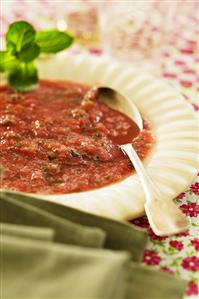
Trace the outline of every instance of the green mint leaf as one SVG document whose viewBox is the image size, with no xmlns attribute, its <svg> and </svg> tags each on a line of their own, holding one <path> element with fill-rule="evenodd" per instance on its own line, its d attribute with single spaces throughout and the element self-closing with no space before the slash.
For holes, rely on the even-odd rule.
<svg viewBox="0 0 199 299">
<path fill-rule="evenodd" d="M 41 52 L 46 53 L 55 53 L 63 50 L 68 47 L 73 43 L 74 39 L 71 35 L 65 32 L 61 32 L 57 30 L 53 30 L 43 31 L 36 33 L 36 32 L 32 25 L 25 21 L 18 21 L 11 24 L 6 35 L 6 41 L 7 51 L 0 51 L 0 72 L 4 72 L 8 71 L 8 81 L 12 88 L 16 90 L 21 92 L 25 92 L 30 90 L 37 84 L 38 80 L 37 70 L 35 66 L 32 62 L 38 57 Z"/>
<path fill-rule="evenodd" d="M 16 68 L 19 62 L 16 58 L 16 57 L 12 55 L 12 54 L 6 51 L 0 51 L 0 72 L 5 72 L 13 69 Z"/>
<path fill-rule="evenodd" d="M 41 52 L 46 53 L 55 53 L 64 50 L 64 49 L 69 47 L 73 42 L 74 38 L 72 36 L 65 32 L 61 32 L 57 30 L 49 30 L 45 31 L 42 31 L 37 33 L 36 36 L 36 41 L 39 46 L 40 46 L 41 50 Z"/>
<path fill-rule="evenodd" d="M 30 62 L 32 61 L 39 56 L 40 52 L 40 48 L 34 41 L 29 44 L 24 45 L 21 50 L 17 56 L 19 60 L 28 63 L 26 62 Z"/>
<path fill-rule="evenodd" d="M 13 88 L 18 91 L 23 92 L 29 91 L 33 89 L 36 84 L 37 84 L 38 80 L 37 70 L 33 63 L 20 63 L 17 68 L 11 71 L 9 75 L 9 82 L 12 88 Z"/>
<path fill-rule="evenodd" d="M 27 22 L 23 21 L 18 21 L 13 23 L 9 26 L 9 27 L 8 31 L 6 35 L 6 41 L 8 50 L 13 51 L 20 52 L 23 46 L 32 42 L 33 41 L 34 41 L 36 33 L 35 29 Z"/>
</svg>

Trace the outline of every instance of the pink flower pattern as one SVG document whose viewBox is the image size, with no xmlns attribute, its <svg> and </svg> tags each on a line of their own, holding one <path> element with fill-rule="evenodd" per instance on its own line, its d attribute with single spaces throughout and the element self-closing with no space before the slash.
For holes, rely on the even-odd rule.
<svg viewBox="0 0 199 299">
<path fill-rule="evenodd" d="M 199 195 L 199 184 L 197 181 L 196 183 L 191 185 L 191 187 L 190 187 L 193 192 L 195 195 Z"/>
<path fill-rule="evenodd" d="M 132 221 L 133 224 L 142 228 L 148 228 L 149 226 L 149 224 L 148 220 L 146 216 L 145 216 L 138 218 Z"/>
<path fill-rule="evenodd" d="M 185 237 L 189 235 L 189 231 L 187 230 L 185 231 L 180 233 L 175 236 L 184 237 Z"/>
<path fill-rule="evenodd" d="M 195 239 L 191 240 L 191 243 L 194 247 L 196 251 L 199 251 L 199 238 L 194 238 Z"/>
<path fill-rule="evenodd" d="M 167 239 L 167 237 L 157 236 L 150 227 L 148 230 L 148 233 L 151 240 L 162 241 Z"/>
<path fill-rule="evenodd" d="M 160 257 L 155 251 L 151 250 L 145 250 L 143 258 L 143 262 L 148 265 L 157 265 L 159 264 L 161 259 Z"/>
<path fill-rule="evenodd" d="M 178 250 L 179 251 L 181 251 L 182 250 L 184 246 L 183 243 L 176 240 L 171 240 L 169 243 L 170 246 Z"/>
<path fill-rule="evenodd" d="M 180 206 L 181 209 L 184 214 L 191 217 L 197 217 L 199 214 L 199 205 L 195 203 L 190 203 L 192 204 L 184 204 Z"/>
<path fill-rule="evenodd" d="M 190 256 L 192 257 L 187 257 L 183 259 L 182 263 L 182 267 L 187 270 L 189 271 L 193 271 L 194 272 L 199 271 L 199 257 L 195 256 Z"/>
<path fill-rule="evenodd" d="M 185 195 L 185 192 L 180 193 L 177 197 L 177 199 L 183 199 Z"/>
<path fill-rule="evenodd" d="M 197 283 L 193 281 L 190 281 L 187 288 L 186 293 L 188 296 L 192 296 L 197 295 L 199 294 L 199 287 Z"/>
</svg>

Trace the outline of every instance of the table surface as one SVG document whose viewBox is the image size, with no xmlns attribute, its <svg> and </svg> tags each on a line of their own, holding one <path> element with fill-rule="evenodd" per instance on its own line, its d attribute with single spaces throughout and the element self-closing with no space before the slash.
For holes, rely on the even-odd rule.
<svg viewBox="0 0 199 299">
<path fill-rule="evenodd" d="M 186 293 L 188 298 L 198 298 L 199 293 L 199 289 L 198 285 L 199 281 L 199 208 L 199 174 L 188 189 L 180 194 L 176 199 L 177 204 L 190 221 L 190 227 L 188 231 L 172 237 L 159 237 L 154 234 L 150 228 L 146 217 L 144 217 L 134 220 L 133 223 L 148 230 L 149 238 L 148 244 L 143 256 L 143 263 L 155 269 L 160 269 L 169 273 L 185 279 L 189 282 Z M 199 61 L 197 39 L 199 36 L 199 27 L 197 27 L 199 20 L 199 13 L 197 16 L 197 10 L 199 7 L 199 1 L 191 1 L 185 5 L 183 0 L 178 0 L 184 4 L 185 9 L 175 19 L 177 31 L 173 30 L 170 34 L 169 42 L 162 52 L 160 57 L 155 61 L 153 60 L 157 67 L 150 70 L 156 74 L 157 70 L 159 74 L 179 91 L 184 97 L 184 101 L 189 101 L 199 117 L 199 105 L 198 101 L 199 83 L 199 78 L 198 67 Z M 50 27 L 54 26 L 55 12 L 62 8 L 63 1 L 59 1 L 55 6 L 56 1 L 44 0 L 28 1 L 24 0 L 8 1 L 3 0 L 3 13 L 0 17 L 2 31 L 1 36 L 2 38 L 10 22 L 17 19 L 25 19 L 44 28 Z M 99 56 L 106 54 L 102 47 L 99 45 L 96 47 L 76 48 L 76 52 L 84 52 Z M 159 9 L 158 5 L 153 9 Z M 186 25 L 186 30 L 183 29 Z M 143 69 L 145 67 L 143 62 Z"/>
</svg>

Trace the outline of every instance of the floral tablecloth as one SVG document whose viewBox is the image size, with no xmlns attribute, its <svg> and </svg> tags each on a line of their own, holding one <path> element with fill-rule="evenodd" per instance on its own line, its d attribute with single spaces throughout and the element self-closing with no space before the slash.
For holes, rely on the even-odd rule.
<svg viewBox="0 0 199 299">
<path fill-rule="evenodd" d="M 155 268 L 186 279 L 188 283 L 186 294 L 188 298 L 198 298 L 199 294 L 199 197 L 199 173 L 198 176 L 187 190 L 179 195 L 176 199 L 177 204 L 183 212 L 189 219 L 191 224 L 189 230 L 172 237 L 159 237 L 154 234 L 149 225 L 146 217 L 144 217 L 134 220 L 133 223 L 148 230 L 149 238 L 148 244 L 143 256 L 143 263 Z M 182 13 L 175 16 L 175 27 L 169 37 L 169 42 L 162 52 L 160 58 L 156 61 L 159 72 L 168 82 L 177 88 L 184 97 L 184 100 L 190 102 L 199 116 L 199 104 L 198 100 L 199 84 L 199 75 L 198 71 L 199 57 L 198 41 L 199 31 L 197 26 L 199 22 L 198 12 L 199 5 L 199 1 L 187 1 L 187 9 Z M 42 28 L 50 27 L 54 26 L 55 16 L 58 9 L 62 7 L 64 1 L 58 1 L 42 0 L 29 1 L 23 0 L 10 1 L 8 0 L 2 2 L 3 8 L 1 18 L 1 37 L 3 37 L 9 23 L 17 19 L 25 19 Z M 92 55 L 104 55 L 103 48 L 99 45 L 98 47 L 80 48 L 76 51 L 81 51 L 88 52 Z M 157 4 L 155 9 L 159 9 Z M 179 2 L 186 2 L 181 0 Z"/>
</svg>

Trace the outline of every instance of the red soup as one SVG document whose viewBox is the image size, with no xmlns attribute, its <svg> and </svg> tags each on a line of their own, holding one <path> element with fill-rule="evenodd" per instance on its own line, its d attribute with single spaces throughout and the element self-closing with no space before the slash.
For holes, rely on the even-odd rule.
<svg viewBox="0 0 199 299">
<path fill-rule="evenodd" d="M 0 187 L 20 191 L 46 194 L 80 192 L 105 186 L 119 181 L 132 174 L 133 168 L 128 158 L 121 151 L 118 146 L 119 142 L 127 141 L 135 127 L 134 123 L 126 116 L 95 100 L 83 101 L 83 97 L 90 87 L 84 85 L 68 82 L 57 82 L 41 81 L 37 89 L 26 93 L 16 93 L 6 86 L 0 87 L 0 164 L 3 171 Z M 149 124 L 144 121 L 144 130 L 132 142 L 142 160 L 146 157 L 154 141 Z"/>
</svg>

